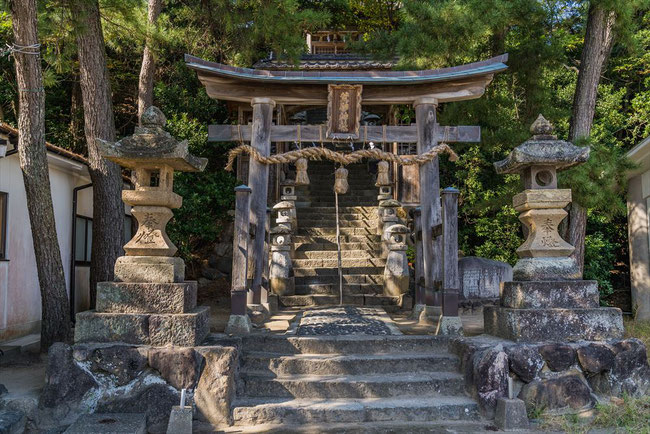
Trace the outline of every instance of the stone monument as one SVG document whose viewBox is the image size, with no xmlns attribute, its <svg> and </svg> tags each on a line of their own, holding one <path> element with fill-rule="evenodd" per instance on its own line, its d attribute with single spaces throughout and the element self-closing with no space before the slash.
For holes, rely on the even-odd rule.
<svg viewBox="0 0 650 434">
<path fill-rule="evenodd" d="M 149 107 L 142 116 L 142 126 L 136 128 L 134 134 L 116 143 L 97 140 L 103 157 L 133 171 L 134 190 L 122 190 L 122 200 L 131 207 L 139 225 L 136 235 L 124 246 L 126 255 L 117 259 L 115 266 L 115 282 L 98 283 L 96 310 L 78 313 L 75 331 L 75 342 L 116 342 L 160 346 L 168 345 L 191 346 L 198 345 L 209 333 L 209 307 L 197 307 L 197 283 L 184 280 L 184 260 L 173 256 L 177 249 L 166 235 L 165 226 L 173 215 L 171 210 L 182 205 L 182 197 L 173 192 L 174 171 L 203 171 L 208 160 L 190 155 L 187 141 L 179 142 L 163 129 L 167 119 L 157 107 Z"/>
<path fill-rule="evenodd" d="M 513 150 L 507 158 L 494 164 L 498 173 L 520 173 L 524 184 L 524 191 L 513 197 L 513 205 L 520 214 L 519 218 L 528 227 L 528 238 L 517 250 L 519 260 L 513 269 L 513 281 L 503 283 L 500 306 L 489 306 L 484 310 L 485 330 L 489 334 L 516 341 L 530 341 L 553 340 L 561 341 L 602 340 L 623 337 L 622 312 L 617 308 L 599 307 L 599 293 L 596 281 L 582 281 L 580 269 L 570 255 L 575 248 L 560 237 L 557 227 L 567 214 L 563 208 L 571 202 L 571 189 L 557 189 L 557 172 L 585 162 L 589 156 L 589 148 L 575 146 L 552 135 L 553 127 L 541 114 L 531 127 L 533 137 Z"/>
<path fill-rule="evenodd" d="M 286 225 L 280 224 L 271 230 L 271 250 L 272 254 L 270 268 L 270 287 L 273 294 L 284 296 L 295 294 L 295 287 L 291 255 L 291 231 Z"/>
</svg>

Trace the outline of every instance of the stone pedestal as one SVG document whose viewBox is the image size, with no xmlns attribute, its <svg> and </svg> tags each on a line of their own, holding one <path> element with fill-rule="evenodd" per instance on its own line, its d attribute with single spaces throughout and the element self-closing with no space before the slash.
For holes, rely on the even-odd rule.
<svg viewBox="0 0 650 434">
<path fill-rule="evenodd" d="M 103 282 L 98 284 L 96 310 L 78 313 L 75 329 L 75 343 L 102 342 L 119 342 L 131 344 L 161 346 L 169 345 L 186 346 L 194 346 L 200 344 L 209 333 L 209 307 L 197 307 L 197 282 L 169 283 L 135 283 Z"/>
</svg>

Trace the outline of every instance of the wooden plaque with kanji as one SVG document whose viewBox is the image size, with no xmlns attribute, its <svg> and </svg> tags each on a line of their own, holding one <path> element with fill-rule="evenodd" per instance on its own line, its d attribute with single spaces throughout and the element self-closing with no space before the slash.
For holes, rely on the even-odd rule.
<svg viewBox="0 0 650 434">
<path fill-rule="evenodd" d="M 334 85 L 330 84 L 328 87 L 328 122 L 327 137 L 331 139 L 358 139 L 359 135 L 361 115 L 361 103 L 362 85 Z"/>
</svg>

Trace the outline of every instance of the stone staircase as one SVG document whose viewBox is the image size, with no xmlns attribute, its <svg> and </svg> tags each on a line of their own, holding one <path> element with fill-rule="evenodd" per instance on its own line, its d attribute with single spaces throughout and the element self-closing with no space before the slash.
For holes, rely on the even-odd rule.
<svg viewBox="0 0 650 434">
<path fill-rule="evenodd" d="M 367 427 L 372 432 L 393 432 L 398 427 L 412 429 L 414 424 L 432 425 L 462 423 L 478 428 L 481 422 L 477 403 L 464 395 L 464 378 L 458 373 L 459 359 L 447 351 L 448 338 L 437 336 L 339 336 L 293 337 L 273 335 L 245 337 L 242 347 L 243 351 L 237 395 L 232 408 L 233 419 L 236 426 L 281 426 L 280 432 L 302 431 L 305 424 L 318 425 L 316 432 L 341 432 L 356 428 L 350 432 L 362 432 Z M 425 426 L 423 431 L 406 431 L 411 432 L 430 432 Z"/>
<path fill-rule="evenodd" d="M 333 191 L 335 165 L 330 162 L 309 162 L 310 185 L 297 190 L 298 200 L 297 205 L 298 231 L 293 237 L 295 252 L 293 263 L 296 291 L 294 296 L 281 296 L 279 300 L 284 307 L 296 307 L 319 306 L 339 304 L 339 293 L 337 259 L 335 198 Z M 369 172 L 367 163 L 347 165 L 349 189 L 348 193 L 339 196 L 339 212 L 341 239 L 343 278 L 343 304 L 381 306 L 398 308 L 401 301 L 398 297 L 383 296 L 383 276 L 385 260 L 381 258 L 381 239 L 377 232 L 377 199 L 378 189 L 374 186 L 375 175 Z"/>
</svg>

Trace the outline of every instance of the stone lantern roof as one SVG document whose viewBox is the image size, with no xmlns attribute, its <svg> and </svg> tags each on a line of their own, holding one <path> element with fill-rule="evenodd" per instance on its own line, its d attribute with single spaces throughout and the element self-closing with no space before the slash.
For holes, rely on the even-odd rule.
<svg viewBox="0 0 650 434">
<path fill-rule="evenodd" d="M 114 144 L 97 138 L 97 143 L 103 156 L 123 167 L 133 169 L 145 165 L 163 165 L 170 166 L 175 170 L 187 172 L 198 172 L 203 170 L 207 164 L 207 159 L 194 156 L 189 153 L 187 140 L 180 142 L 163 129 L 167 119 L 157 107 L 151 106 L 143 114 L 141 119 L 142 127 L 136 127 L 133 135 L 126 137 Z"/>
<path fill-rule="evenodd" d="M 537 119 L 531 126 L 530 130 L 533 135 L 529 140 L 518 146 L 503 160 L 493 163 L 498 174 L 518 173 L 531 166 L 553 166 L 559 171 L 584 163 L 589 159 L 590 147 L 578 147 L 569 142 L 557 139 L 557 136 L 553 135 L 553 126 L 540 114 Z"/>
</svg>

